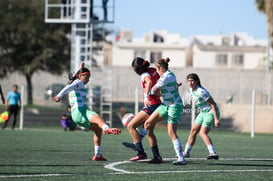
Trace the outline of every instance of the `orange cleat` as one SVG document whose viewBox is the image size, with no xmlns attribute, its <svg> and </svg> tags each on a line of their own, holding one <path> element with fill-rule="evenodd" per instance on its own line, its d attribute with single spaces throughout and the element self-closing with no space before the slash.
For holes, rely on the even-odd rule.
<svg viewBox="0 0 273 181">
<path fill-rule="evenodd" d="M 130 161 L 135 161 L 147 159 L 147 157 L 146 153 L 142 153 L 144 154 L 140 154 L 135 156 L 130 159 Z"/>
<path fill-rule="evenodd" d="M 121 130 L 116 128 L 109 128 L 103 131 L 104 134 L 112 134 L 117 135 L 121 133 Z"/>
<path fill-rule="evenodd" d="M 107 161 L 107 159 L 106 159 L 101 155 L 94 155 L 92 159 L 94 161 Z"/>
</svg>

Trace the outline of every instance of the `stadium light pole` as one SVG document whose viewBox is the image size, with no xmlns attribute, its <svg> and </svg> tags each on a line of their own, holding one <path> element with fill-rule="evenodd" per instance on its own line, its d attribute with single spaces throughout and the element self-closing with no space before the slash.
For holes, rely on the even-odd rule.
<svg viewBox="0 0 273 181">
<path fill-rule="evenodd" d="M 135 90 L 135 115 L 139 112 L 138 107 L 139 109 L 139 91 L 137 87 Z"/>
<path fill-rule="evenodd" d="M 267 84 L 266 82 L 267 86 L 267 105 L 270 105 L 271 103 L 271 80 L 272 82 L 271 75 L 271 70 L 272 66 L 271 68 L 272 58 L 272 49 L 270 45 L 270 39 L 269 37 L 268 44 L 267 53 L 266 66 L 266 70 Z"/>
<path fill-rule="evenodd" d="M 22 84 L 21 89 L 21 103 L 20 116 L 20 120 L 19 129 L 22 130 L 23 130 L 24 115 L 24 98 L 25 100 L 24 93 L 24 87 Z"/>
<path fill-rule="evenodd" d="M 254 138 L 255 130 L 255 111 L 256 97 L 256 92 L 254 89 L 252 92 L 252 103 L 251 118 L 251 138 Z"/>
</svg>

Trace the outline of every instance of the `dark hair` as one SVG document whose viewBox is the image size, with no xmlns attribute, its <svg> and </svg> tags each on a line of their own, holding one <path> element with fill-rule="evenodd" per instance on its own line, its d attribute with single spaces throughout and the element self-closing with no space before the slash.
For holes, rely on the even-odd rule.
<svg viewBox="0 0 273 181">
<path fill-rule="evenodd" d="M 15 84 L 11 87 L 16 87 L 14 88 L 18 89 L 18 86 L 19 85 Z"/>
<path fill-rule="evenodd" d="M 166 69 L 167 71 L 168 69 L 168 65 L 170 64 L 167 64 L 171 61 L 170 60 L 167 56 L 167 58 L 163 58 L 156 61 L 155 65 L 158 67 L 162 67 Z"/>
<path fill-rule="evenodd" d="M 195 73 L 191 73 L 187 75 L 187 80 L 190 79 L 194 79 L 192 80 L 197 81 L 197 86 L 198 84 L 201 88 L 201 82 L 199 76 Z"/>
<path fill-rule="evenodd" d="M 131 66 L 132 66 L 135 72 L 140 75 L 145 72 L 147 72 L 147 70 L 150 65 L 150 63 L 142 58 L 138 57 L 136 57 L 132 62 Z"/>
<path fill-rule="evenodd" d="M 69 79 L 69 82 L 70 84 L 79 77 L 79 74 L 84 73 L 90 73 L 90 70 L 88 68 L 82 67 L 82 68 L 78 70 L 75 74 L 69 73 L 69 77 L 68 75 Z"/>
</svg>

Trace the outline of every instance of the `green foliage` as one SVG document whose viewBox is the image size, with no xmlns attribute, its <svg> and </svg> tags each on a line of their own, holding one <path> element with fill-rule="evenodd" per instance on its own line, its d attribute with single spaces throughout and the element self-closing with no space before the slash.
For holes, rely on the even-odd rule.
<svg viewBox="0 0 273 181">
<path fill-rule="evenodd" d="M 36 72 L 40 70 L 47 71 L 53 73 L 60 73 L 64 70 L 69 69 L 70 62 L 69 59 L 69 52 L 70 44 L 66 36 L 70 29 L 70 25 L 52 24 L 48 24 L 44 22 L 44 13 L 45 5 L 44 0 L 0 0 L 0 7 L 1 8 L 0 15 L 1 19 L 0 24 L 0 61 L 1 65 L 0 70 L 0 76 L 5 77 L 9 73 L 16 71 L 23 75 L 31 77 Z"/>
<path fill-rule="evenodd" d="M 265 13 L 265 0 L 255 0 L 256 6 L 258 10 L 264 13 Z"/>
</svg>

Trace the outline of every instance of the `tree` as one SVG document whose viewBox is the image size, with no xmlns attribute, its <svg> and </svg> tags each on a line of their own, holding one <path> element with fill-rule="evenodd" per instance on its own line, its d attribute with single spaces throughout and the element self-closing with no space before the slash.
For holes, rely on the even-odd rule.
<svg viewBox="0 0 273 181">
<path fill-rule="evenodd" d="M 32 87 L 32 79 L 33 74 L 39 71 L 47 71 L 54 74 L 60 74 L 65 70 L 69 70 L 70 60 L 70 44 L 67 35 L 70 31 L 70 26 L 63 24 L 46 24 L 44 21 L 44 0 L 0 0 L 0 7 L 1 8 L 0 15 L 1 19 L 0 24 L 0 77 L 4 77 L 11 73 L 17 72 L 25 76 L 27 85 L 27 104 L 33 104 Z"/>
<path fill-rule="evenodd" d="M 270 72 L 273 66 L 272 56 L 273 44 L 273 0 L 256 0 L 256 6 L 258 10 L 266 14 L 267 19 L 267 23 L 268 29 L 267 27 L 268 33 L 268 43 L 270 47 L 268 47 L 272 50 L 268 52 L 267 62 L 267 66 L 266 70 L 267 74 L 266 80 L 267 80 L 266 88 L 267 96 L 267 104 L 270 104 L 271 102 L 271 74 Z"/>
<path fill-rule="evenodd" d="M 267 26 L 268 36 L 269 46 L 270 46 L 272 50 L 273 48 L 273 0 L 255 0 L 256 2 L 256 6 L 258 10 L 266 14 L 267 22 Z"/>
</svg>

